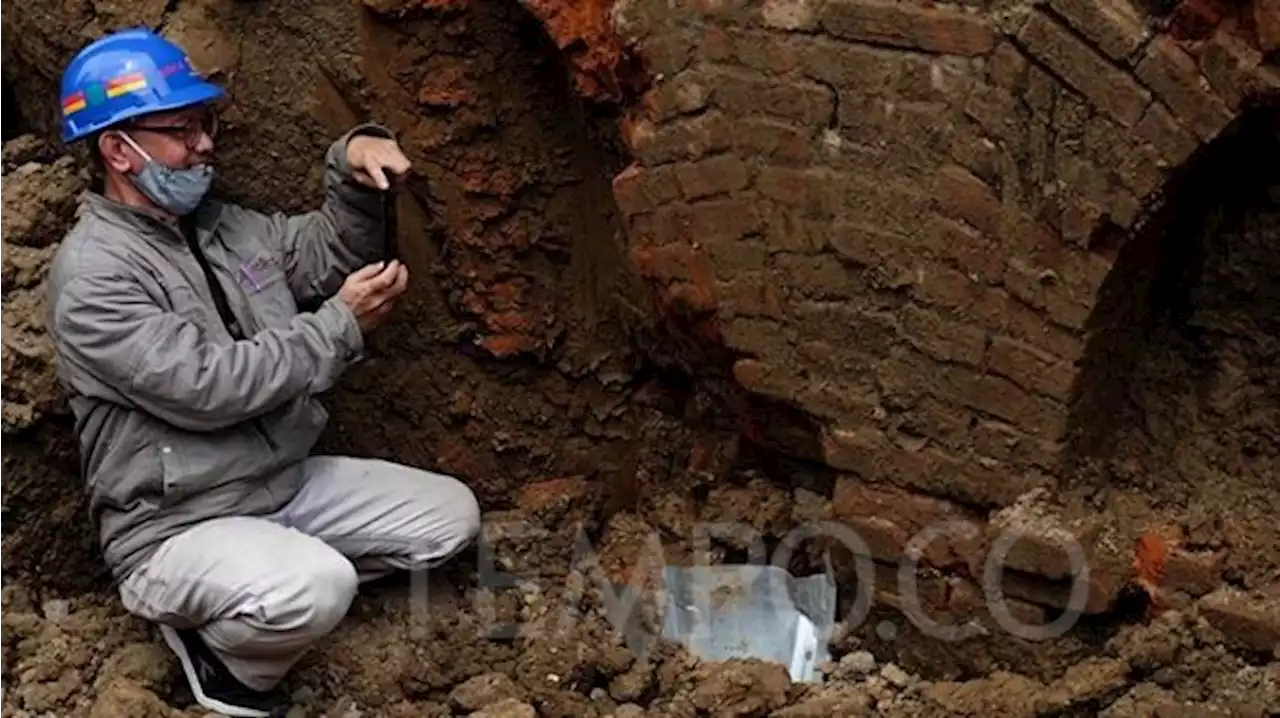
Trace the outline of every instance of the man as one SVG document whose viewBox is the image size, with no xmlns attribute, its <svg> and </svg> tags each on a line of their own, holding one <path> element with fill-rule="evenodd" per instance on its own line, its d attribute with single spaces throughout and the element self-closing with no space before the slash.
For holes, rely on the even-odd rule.
<svg viewBox="0 0 1280 718">
<path fill-rule="evenodd" d="M 365 333 L 384 323 L 409 279 L 405 266 L 379 260 L 383 250 L 382 190 L 410 165 L 388 130 L 363 124 L 337 140 L 327 152 L 327 196 L 321 209 L 297 216 L 267 215 L 208 198 L 216 121 L 210 105 L 224 93 L 195 74 L 181 48 L 144 29 L 106 36 L 83 49 L 65 70 L 61 93 L 64 141 L 90 141 L 103 188 L 85 193 L 78 221 L 60 247 L 50 274 L 50 327 L 81 444 L 84 471 L 103 550 L 127 610 L 158 623 L 201 705 L 229 716 L 268 716 L 288 707 L 277 684 L 310 645 L 333 629 L 346 612 L 360 581 L 396 570 L 424 570 L 452 557 L 478 534 L 479 511 L 472 491 L 455 479 L 383 461 L 309 455 L 328 417 L 315 396 L 334 385 L 342 371 L 360 358 Z"/>
</svg>

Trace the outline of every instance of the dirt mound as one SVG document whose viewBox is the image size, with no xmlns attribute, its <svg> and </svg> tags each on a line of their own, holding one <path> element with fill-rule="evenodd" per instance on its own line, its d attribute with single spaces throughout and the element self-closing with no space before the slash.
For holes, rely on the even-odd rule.
<svg viewBox="0 0 1280 718">
<path fill-rule="evenodd" d="M 659 644 L 642 653 L 633 652 L 605 618 L 601 594 L 590 589 L 579 594 L 501 590 L 493 602 L 469 588 L 456 567 L 418 591 L 387 583 L 359 598 L 347 620 L 286 679 L 295 703 L 291 716 L 387 718 L 464 715 L 569 718 L 660 716 L 671 718 L 822 718 L 829 716 L 1028 716 L 1103 715 L 1113 718 L 1159 715 L 1263 716 L 1280 704 L 1280 662 L 1251 663 L 1228 651 L 1212 628 L 1194 613 L 1170 613 L 1150 625 L 1123 630 L 1096 656 L 1045 682 L 1001 670 L 980 679 L 958 682 L 927 681 L 846 641 L 821 684 L 792 684 L 781 665 L 748 660 L 702 662 L 673 646 Z M 174 658 L 143 623 L 122 613 L 117 602 L 88 597 L 65 600 L 32 595 L 20 586 L 7 586 L 3 597 L 5 713 L 14 716 L 204 716 L 204 711 L 193 705 Z M 513 635 L 494 636 L 492 628 L 501 622 L 520 625 Z"/>
<path fill-rule="evenodd" d="M 29 135 L 4 144 L 3 205 L 3 334 L 3 425 L 5 435 L 32 426 L 64 400 L 56 383 L 52 344 L 45 330 L 45 305 L 44 280 L 48 265 L 74 210 L 79 193 L 88 186 L 87 177 L 69 156 L 58 157 L 37 137 Z"/>
</svg>

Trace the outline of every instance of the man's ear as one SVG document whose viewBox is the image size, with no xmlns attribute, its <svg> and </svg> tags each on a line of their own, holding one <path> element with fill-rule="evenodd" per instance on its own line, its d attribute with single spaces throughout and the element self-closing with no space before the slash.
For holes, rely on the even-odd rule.
<svg viewBox="0 0 1280 718">
<path fill-rule="evenodd" d="M 130 172 L 132 168 L 131 149 L 118 133 L 110 132 L 103 132 L 98 139 L 98 148 L 104 167 L 114 170 L 119 173 L 126 174 Z"/>
</svg>

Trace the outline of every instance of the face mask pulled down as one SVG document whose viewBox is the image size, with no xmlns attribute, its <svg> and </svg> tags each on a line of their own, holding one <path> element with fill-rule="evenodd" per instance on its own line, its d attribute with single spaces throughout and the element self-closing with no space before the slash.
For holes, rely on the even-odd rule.
<svg viewBox="0 0 1280 718">
<path fill-rule="evenodd" d="M 156 161 L 127 134 L 121 133 L 122 137 L 146 160 L 143 168 L 132 176 L 133 183 L 138 190 L 160 208 L 176 216 L 184 216 L 194 211 L 210 189 L 214 178 L 214 171 L 211 165 L 203 164 L 180 170 L 168 168 Z"/>
</svg>

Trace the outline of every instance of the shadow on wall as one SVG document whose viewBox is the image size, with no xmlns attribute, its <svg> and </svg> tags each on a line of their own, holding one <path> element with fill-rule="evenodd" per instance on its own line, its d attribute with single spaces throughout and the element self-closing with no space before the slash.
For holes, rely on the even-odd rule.
<svg viewBox="0 0 1280 718">
<path fill-rule="evenodd" d="M 30 131 L 29 126 L 18 105 L 17 98 L 13 85 L 5 79 L 2 88 L 3 93 L 2 100 L 2 105 L 5 109 L 3 117 L 2 140 L 6 142 Z"/>
<path fill-rule="evenodd" d="M 1133 236 L 1125 237 L 1113 269 L 1101 289 L 1071 413 L 1063 475 L 1103 485 L 1129 485 L 1152 493 L 1154 500 L 1187 500 L 1228 478 L 1255 489 L 1268 489 L 1280 465 L 1280 250 L 1280 141 L 1276 131 L 1280 110 L 1273 106 L 1252 109 L 1176 173 L 1148 221 Z"/>
</svg>

